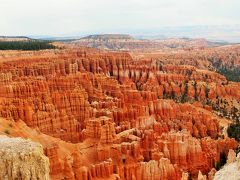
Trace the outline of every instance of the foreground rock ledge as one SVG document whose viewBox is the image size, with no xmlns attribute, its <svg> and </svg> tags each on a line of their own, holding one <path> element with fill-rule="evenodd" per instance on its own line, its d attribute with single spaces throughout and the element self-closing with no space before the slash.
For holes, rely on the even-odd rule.
<svg viewBox="0 0 240 180">
<path fill-rule="evenodd" d="M 215 174 L 214 180 L 240 180 L 240 154 L 239 152 L 236 159 L 236 153 L 232 150 L 230 150 L 228 155 L 228 159 L 227 164 Z"/>
<path fill-rule="evenodd" d="M 37 143 L 32 142 L 29 140 L 25 140 L 21 138 L 10 138 L 6 136 L 0 136 L 0 180 L 11 180 L 15 179 L 22 180 L 35 180 L 39 179 L 44 180 L 49 180 L 49 161 L 47 157 L 43 154 L 43 150 L 41 145 Z"/>
</svg>

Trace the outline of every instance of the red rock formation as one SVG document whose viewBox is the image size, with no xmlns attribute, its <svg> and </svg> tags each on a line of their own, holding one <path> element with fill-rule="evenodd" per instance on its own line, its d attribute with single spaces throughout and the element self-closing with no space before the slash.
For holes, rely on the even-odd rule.
<svg viewBox="0 0 240 180">
<path fill-rule="evenodd" d="M 49 159 L 51 165 L 50 168 L 50 174 L 53 175 L 58 175 L 63 169 L 62 165 L 59 160 L 58 148 L 59 148 L 57 144 L 55 144 L 50 147 L 46 147 L 45 150 L 45 154 Z"/>
<path fill-rule="evenodd" d="M 214 114 L 217 110 L 215 106 L 226 109 L 226 113 L 232 112 L 233 104 L 237 106 L 240 100 L 238 83 L 231 83 L 218 73 L 193 67 L 191 62 L 177 66 L 182 56 L 177 54 L 169 56 L 177 59 L 176 64 L 163 63 L 159 60 L 144 59 L 136 61 L 128 53 L 120 52 L 106 52 L 84 48 L 80 49 L 50 50 L 41 52 L 17 53 L 10 53 L 8 57 L 1 58 L 0 69 L 0 116 L 6 119 L 0 129 L 3 134 L 9 121 L 13 123 L 10 136 L 19 136 L 32 139 L 42 144 L 50 161 L 50 172 L 53 179 L 112 179 L 116 178 L 127 179 L 181 179 L 183 172 L 187 172 L 193 177 L 197 177 L 200 170 L 204 178 L 219 160 L 221 154 L 227 154 L 229 149 L 234 149 L 237 145 L 235 140 L 227 138 L 221 139 L 220 117 Z"/>
<path fill-rule="evenodd" d="M 134 178 L 139 179 L 170 179 L 172 180 L 176 179 L 180 179 L 180 173 L 178 169 L 179 168 L 174 167 L 174 165 L 170 163 L 169 159 L 165 158 L 162 158 L 158 161 L 152 160 L 148 162 L 144 162 L 140 164 L 140 168 L 137 171 L 137 176 Z M 130 179 L 132 178 L 127 178 Z"/>
</svg>

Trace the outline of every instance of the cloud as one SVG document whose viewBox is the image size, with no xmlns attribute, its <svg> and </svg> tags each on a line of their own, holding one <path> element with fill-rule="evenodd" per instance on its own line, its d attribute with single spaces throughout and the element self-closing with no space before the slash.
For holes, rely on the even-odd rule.
<svg viewBox="0 0 240 180">
<path fill-rule="evenodd" d="M 119 1 L 115 0 L 20 0 L 0 0 L 1 5 L 0 18 L 0 35 L 58 35 L 67 35 L 83 33 L 114 32 L 126 32 L 133 33 L 134 30 L 141 29 L 156 29 L 165 26 L 203 25 L 228 24 L 240 24 L 240 15 L 238 11 L 240 4 L 239 0 L 167 0 L 123 0 Z"/>
</svg>

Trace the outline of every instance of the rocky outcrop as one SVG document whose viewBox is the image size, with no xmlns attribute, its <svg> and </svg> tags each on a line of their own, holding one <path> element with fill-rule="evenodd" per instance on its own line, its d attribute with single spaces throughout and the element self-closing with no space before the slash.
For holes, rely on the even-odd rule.
<svg viewBox="0 0 240 180">
<path fill-rule="evenodd" d="M 189 178 L 189 176 L 187 172 L 183 172 L 182 175 L 181 180 L 188 180 Z"/>
<path fill-rule="evenodd" d="M 161 151 L 164 153 L 164 157 L 166 157 L 170 159 L 173 164 L 178 164 L 182 169 L 186 169 L 191 172 L 193 173 L 197 173 L 199 168 L 203 171 L 206 171 L 209 165 L 208 164 L 207 159 L 199 141 L 196 139 L 191 137 L 188 133 L 189 132 L 179 132 L 177 133 L 171 132 L 167 134 L 163 134 L 158 141 L 159 145 L 162 149 Z"/>
<path fill-rule="evenodd" d="M 210 172 L 208 174 L 208 178 L 209 180 L 213 180 L 216 172 L 218 171 L 214 168 L 212 168 Z"/>
<path fill-rule="evenodd" d="M 0 175 L 0 179 L 4 180 L 13 179 L 25 180 L 30 179 L 36 179 L 49 180 L 49 161 L 47 157 L 43 154 L 43 150 L 41 145 L 37 143 L 34 143 L 28 140 L 25 140 L 21 138 L 10 138 L 6 136 L 0 136 L 0 170 L 1 168 Z"/>
<path fill-rule="evenodd" d="M 153 179 L 155 180 L 160 179 L 168 179 L 175 180 L 180 179 L 180 174 L 179 169 L 177 169 L 174 165 L 170 163 L 169 159 L 165 158 L 162 158 L 158 161 L 152 160 L 148 162 L 144 162 L 140 164 L 140 168 L 137 171 L 137 176 L 132 179 Z M 131 177 L 127 178 L 130 179 L 131 179 Z"/>
<path fill-rule="evenodd" d="M 228 153 L 227 160 L 227 164 L 228 164 L 232 163 L 236 161 L 236 154 L 234 150 L 230 149 Z"/>
<path fill-rule="evenodd" d="M 199 171 L 198 176 L 198 178 L 196 179 L 201 180 L 207 180 L 207 179 L 206 175 L 204 175 L 200 172 L 202 171 Z"/>
<path fill-rule="evenodd" d="M 86 126 L 86 130 L 84 131 L 86 138 L 94 138 L 99 139 L 99 142 L 102 143 L 111 143 L 113 142 L 116 135 L 115 131 L 114 124 L 111 119 L 105 116 L 101 116 L 101 117 L 93 119 L 91 119 L 87 122 Z"/>
<path fill-rule="evenodd" d="M 223 168 L 216 172 L 215 177 L 214 175 L 214 180 L 223 180 L 228 179 L 235 180 L 239 180 L 240 174 L 240 154 L 238 154 L 237 159 L 235 155 L 235 159 L 237 160 L 232 162 L 233 158 L 232 154 L 233 155 L 234 154 L 231 150 L 229 154 L 228 158 L 229 156 L 228 162 L 227 164 L 223 166 Z"/>
</svg>

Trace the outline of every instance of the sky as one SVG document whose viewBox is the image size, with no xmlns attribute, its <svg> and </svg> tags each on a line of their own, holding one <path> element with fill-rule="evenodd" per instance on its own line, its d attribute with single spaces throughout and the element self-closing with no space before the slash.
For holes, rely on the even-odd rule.
<svg viewBox="0 0 240 180">
<path fill-rule="evenodd" d="M 153 30 L 167 26 L 182 26 L 205 25 L 233 25 L 240 24 L 240 0 L 0 0 L 0 35 L 40 35 L 59 36 L 101 33 L 126 33 L 133 34 L 142 30 Z"/>
</svg>

